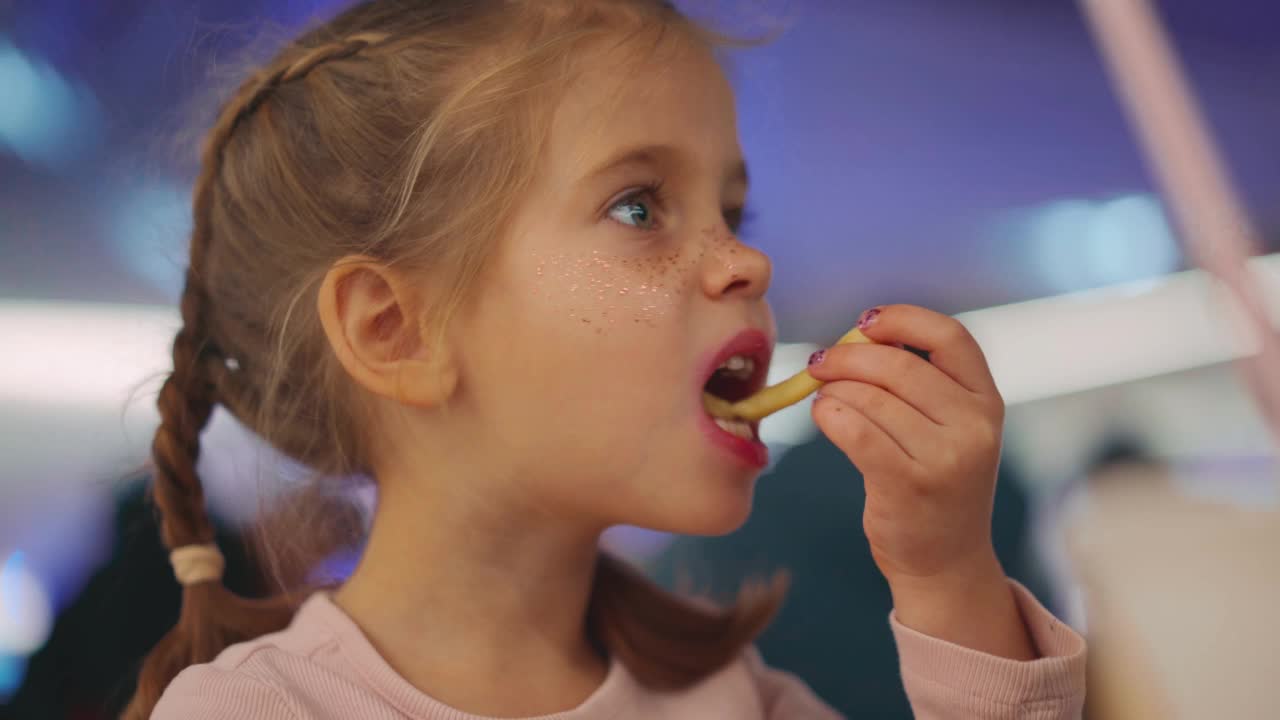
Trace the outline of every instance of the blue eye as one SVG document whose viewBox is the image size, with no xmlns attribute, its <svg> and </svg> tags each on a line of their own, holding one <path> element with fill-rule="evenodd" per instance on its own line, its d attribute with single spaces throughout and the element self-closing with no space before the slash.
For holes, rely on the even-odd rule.
<svg viewBox="0 0 1280 720">
<path fill-rule="evenodd" d="M 657 229 L 657 210 L 661 206 L 660 185 L 655 183 L 627 194 L 608 209 L 608 216 L 619 223 L 641 230 L 650 231 Z"/>
<path fill-rule="evenodd" d="M 609 211 L 610 217 L 623 224 L 645 230 L 653 229 L 654 220 L 652 211 L 647 203 L 634 197 L 626 198 L 612 206 Z"/>
</svg>

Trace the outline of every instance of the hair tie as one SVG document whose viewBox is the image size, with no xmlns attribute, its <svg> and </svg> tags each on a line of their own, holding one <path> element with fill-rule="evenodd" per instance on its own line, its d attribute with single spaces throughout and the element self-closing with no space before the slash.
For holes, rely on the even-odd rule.
<svg viewBox="0 0 1280 720">
<path fill-rule="evenodd" d="M 170 554 L 170 562 L 173 567 L 174 573 L 180 585 L 186 586 L 205 581 L 217 581 L 221 579 L 225 565 L 224 557 L 215 544 L 189 545 L 174 549 Z"/>
</svg>

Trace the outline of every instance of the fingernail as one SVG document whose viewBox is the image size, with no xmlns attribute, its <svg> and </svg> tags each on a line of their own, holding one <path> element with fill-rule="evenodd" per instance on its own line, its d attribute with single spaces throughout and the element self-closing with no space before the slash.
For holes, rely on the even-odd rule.
<svg viewBox="0 0 1280 720">
<path fill-rule="evenodd" d="M 825 357 L 826 349 L 813 352 L 808 360 L 808 364 L 810 367 L 821 364 Z"/>
<path fill-rule="evenodd" d="M 873 307 L 862 314 L 857 324 L 857 328 L 861 330 L 865 330 L 874 323 L 883 310 L 879 307 Z"/>
</svg>

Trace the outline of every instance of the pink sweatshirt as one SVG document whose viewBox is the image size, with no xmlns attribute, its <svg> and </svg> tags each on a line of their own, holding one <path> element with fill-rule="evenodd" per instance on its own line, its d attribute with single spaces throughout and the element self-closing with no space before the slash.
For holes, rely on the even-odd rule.
<svg viewBox="0 0 1280 720">
<path fill-rule="evenodd" d="M 329 718 L 383 720 L 491 720 L 456 710 L 417 690 L 390 667 L 351 620 L 322 592 L 306 600 L 291 625 L 283 631 L 229 647 L 210 663 L 187 667 L 167 688 L 151 718 L 161 720 L 293 720 Z M 1023 662 L 991 656 L 915 632 L 889 617 L 899 650 L 901 673 L 914 712 L 918 720 L 1023 718 L 1041 720 L 1080 717 L 1085 693 L 1085 644 L 1082 638 L 1043 608 L 1025 589 L 1013 582 L 1018 603 L 1041 659 Z M 824 720 L 841 717 L 794 675 L 766 667 L 755 649 L 690 689 L 675 693 L 649 690 L 637 683 L 621 663 L 613 662 L 602 685 L 577 708 L 540 718 L 544 720 L 646 720 L 718 718 L 741 720 Z"/>
</svg>

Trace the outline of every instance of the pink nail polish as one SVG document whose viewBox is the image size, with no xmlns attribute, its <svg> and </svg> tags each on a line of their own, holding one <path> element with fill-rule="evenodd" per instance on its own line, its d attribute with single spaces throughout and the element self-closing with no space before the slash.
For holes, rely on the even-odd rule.
<svg viewBox="0 0 1280 720">
<path fill-rule="evenodd" d="M 857 324 L 857 328 L 861 330 L 865 330 L 875 322 L 883 310 L 879 307 L 873 307 L 862 314 Z"/>
<path fill-rule="evenodd" d="M 813 366 L 821 364 L 825 357 L 826 349 L 812 353 L 808 361 L 808 365 Z"/>
</svg>

